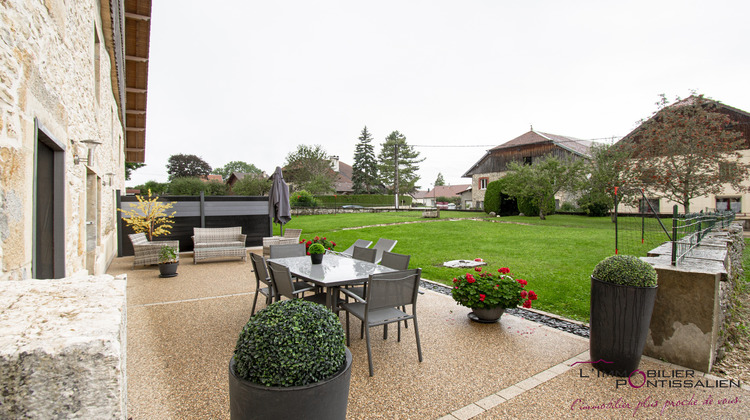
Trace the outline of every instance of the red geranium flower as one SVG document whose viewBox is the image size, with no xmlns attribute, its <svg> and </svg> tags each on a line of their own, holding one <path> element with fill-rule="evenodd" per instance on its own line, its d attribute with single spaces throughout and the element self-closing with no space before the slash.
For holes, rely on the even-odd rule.
<svg viewBox="0 0 750 420">
<path fill-rule="evenodd" d="M 528 294 L 530 300 L 537 300 L 538 298 L 536 293 L 532 290 L 533 291 L 529 291 Z"/>
<path fill-rule="evenodd" d="M 478 262 L 483 262 L 483 259 L 479 258 L 475 258 L 475 260 L 473 261 Z"/>
<path fill-rule="evenodd" d="M 526 299 L 528 294 L 525 290 L 522 290 L 520 293 L 520 295 L 522 299 Z"/>
<path fill-rule="evenodd" d="M 309 247 L 312 243 L 311 239 L 310 241 L 309 239 L 306 243 L 306 247 L 307 246 Z"/>
<path fill-rule="evenodd" d="M 458 280 L 457 278 L 453 278 L 453 281 L 454 283 L 459 281 Z"/>
<path fill-rule="evenodd" d="M 509 268 L 505 267 L 503 267 L 498 270 L 501 274 L 506 274 L 510 273 L 510 272 Z"/>
<path fill-rule="evenodd" d="M 469 283 L 473 283 L 475 282 L 475 278 L 470 274 L 467 274 L 466 276 L 468 284 Z"/>
<path fill-rule="evenodd" d="M 475 271 L 480 272 L 481 272 L 481 267 L 478 266 L 474 268 Z"/>
<path fill-rule="evenodd" d="M 484 301 L 486 296 L 485 294 L 480 294 L 479 297 L 480 295 L 480 299 L 478 300 L 483 301 Z"/>
<path fill-rule="evenodd" d="M 525 302 L 524 300 L 523 307 L 526 308 L 530 308 L 532 307 L 531 300 L 526 300 Z"/>
<path fill-rule="evenodd" d="M 523 279 L 517 279 L 516 281 L 523 286 L 526 286 L 527 285 L 527 281 Z"/>
</svg>

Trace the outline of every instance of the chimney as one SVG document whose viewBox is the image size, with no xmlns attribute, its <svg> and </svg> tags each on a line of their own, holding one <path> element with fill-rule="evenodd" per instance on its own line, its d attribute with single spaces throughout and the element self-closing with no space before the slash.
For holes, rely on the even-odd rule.
<svg viewBox="0 0 750 420">
<path fill-rule="evenodd" d="M 339 156 L 330 156 L 331 166 L 334 172 L 339 172 Z"/>
</svg>

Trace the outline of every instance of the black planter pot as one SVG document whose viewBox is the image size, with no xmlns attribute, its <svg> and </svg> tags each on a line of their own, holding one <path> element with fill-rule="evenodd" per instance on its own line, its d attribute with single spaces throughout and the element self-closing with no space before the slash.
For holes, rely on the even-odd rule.
<svg viewBox="0 0 750 420">
<path fill-rule="evenodd" d="M 601 281 L 591 276 L 590 328 L 590 357 L 595 368 L 612 376 L 628 376 L 638 368 L 647 337 L 657 291 L 657 287 L 640 287 L 620 285 Z"/>
<path fill-rule="evenodd" d="M 160 277 L 172 277 L 177 276 L 177 270 L 179 263 L 175 262 L 173 263 L 160 263 L 159 265 Z"/>
<path fill-rule="evenodd" d="M 310 255 L 312 264 L 321 264 L 323 259 L 323 256 L 326 254 L 312 254 Z"/>
<path fill-rule="evenodd" d="M 230 413 L 232 419 L 318 419 L 322 420 L 345 419 L 346 415 L 351 374 L 352 358 L 351 352 L 346 348 L 346 363 L 339 372 L 329 379 L 312 384 L 296 387 L 268 387 L 248 382 L 236 376 L 234 370 L 234 358 L 230 359 L 229 374 Z"/>
</svg>

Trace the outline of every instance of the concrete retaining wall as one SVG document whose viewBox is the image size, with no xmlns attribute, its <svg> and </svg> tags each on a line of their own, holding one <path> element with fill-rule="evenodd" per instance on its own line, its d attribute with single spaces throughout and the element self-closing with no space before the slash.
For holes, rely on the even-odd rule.
<svg viewBox="0 0 750 420">
<path fill-rule="evenodd" d="M 126 379 L 125 375 L 126 327 L 126 280 L 105 275 L 99 276 L 80 275 L 58 280 L 33 280 L 0 282 L 0 381 L 2 388 L 0 395 L 0 418 L 39 418 L 124 419 L 126 415 Z"/>
<path fill-rule="evenodd" d="M 692 254 L 676 267 L 671 266 L 669 254 L 661 255 L 657 248 L 648 255 L 656 255 L 645 259 L 657 268 L 659 287 L 644 354 L 652 357 L 666 360 L 672 363 L 705 372 L 709 372 L 724 341 L 723 327 L 731 303 L 729 298 L 737 281 L 742 278 L 742 255 L 744 244 L 741 224 L 734 224 L 728 230 L 711 234 Z"/>
</svg>

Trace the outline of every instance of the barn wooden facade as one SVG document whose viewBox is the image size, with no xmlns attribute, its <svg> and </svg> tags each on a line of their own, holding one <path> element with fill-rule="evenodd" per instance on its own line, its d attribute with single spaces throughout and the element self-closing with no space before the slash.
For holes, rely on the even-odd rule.
<svg viewBox="0 0 750 420">
<path fill-rule="evenodd" d="M 549 155 L 561 158 L 588 158 L 591 142 L 570 137 L 539 132 L 532 130 L 518 137 L 491 149 L 465 173 L 462 177 L 472 178 L 471 188 L 472 192 L 472 203 L 474 208 L 483 208 L 484 196 L 487 184 L 504 176 L 510 162 L 516 162 L 526 164 L 533 164 L 536 160 Z"/>
</svg>

